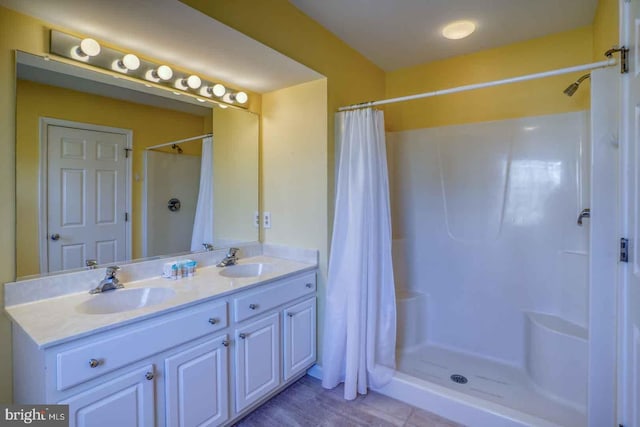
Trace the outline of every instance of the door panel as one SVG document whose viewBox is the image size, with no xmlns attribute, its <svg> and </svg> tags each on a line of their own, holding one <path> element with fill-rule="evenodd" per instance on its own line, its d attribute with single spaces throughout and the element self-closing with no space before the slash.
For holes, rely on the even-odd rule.
<svg viewBox="0 0 640 427">
<path fill-rule="evenodd" d="M 126 374 L 106 383 L 97 386 L 59 403 L 68 404 L 69 408 L 70 427 L 110 427 L 114 426 L 151 427 L 155 426 L 154 413 L 154 381 L 146 378 L 147 373 L 153 373 L 153 366 L 149 365 Z"/>
<path fill-rule="evenodd" d="M 236 367 L 235 371 L 236 379 L 236 409 L 238 413 L 270 392 L 280 384 L 280 356 L 279 315 L 276 313 L 257 321 L 236 330 Z"/>
<path fill-rule="evenodd" d="M 47 164 L 48 172 L 47 197 L 48 271 L 84 267 L 86 259 L 96 259 L 101 264 L 126 260 L 127 251 L 125 214 L 127 191 L 126 162 L 123 154 L 126 146 L 126 135 L 53 125 L 47 125 Z"/>
<path fill-rule="evenodd" d="M 96 186 L 97 196 L 96 201 L 97 205 L 96 210 L 96 224 L 105 225 L 111 225 L 116 223 L 118 205 L 117 207 L 117 182 L 118 178 L 116 172 L 112 170 L 98 170 L 96 173 Z"/>
<path fill-rule="evenodd" d="M 228 336 L 224 335 L 170 357 L 165 361 L 166 373 L 166 409 L 167 425 L 178 427 L 213 426 L 222 424 L 229 418 L 228 397 L 228 348 L 224 344 Z"/>
<path fill-rule="evenodd" d="M 315 297 L 306 301 L 285 309 L 284 324 L 284 380 L 286 381 L 298 374 L 316 360 L 316 306 Z"/>
</svg>

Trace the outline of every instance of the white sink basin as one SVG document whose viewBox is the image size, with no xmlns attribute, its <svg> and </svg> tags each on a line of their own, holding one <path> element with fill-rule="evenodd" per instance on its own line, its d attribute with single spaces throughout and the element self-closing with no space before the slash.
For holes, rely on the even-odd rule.
<svg viewBox="0 0 640 427">
<path fill-rule="evenodd" d="M 258 277 L 262 275 L 267 274 L 274 271 L 274 267 L 273 264 L 265 263 L 251 263 L 247 264 L 239 264 L 223 268 L 220 272 L 221 276 L 232 278 L 241 278 Z"/>
<path fill-rule="evenodd" d="M 99 294 L 94 295 L 87 301 L 78 305 L 77 310 L 82 313 L 89 314 L 105 314 L 122 312 L 159 304 L 175 296 L 175 290 L 168 288 L 136 288 L 134 289 L 119 289 Z"/>
</svg>

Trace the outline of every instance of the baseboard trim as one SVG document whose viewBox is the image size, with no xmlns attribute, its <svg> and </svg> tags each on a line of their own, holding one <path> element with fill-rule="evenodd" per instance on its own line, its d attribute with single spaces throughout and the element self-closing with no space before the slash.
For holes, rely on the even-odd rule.
<svg viewBox="0 0 640 427">
<path fill-rule="evenodd" d="M 323 376 L 322 371 L 322 366 L 317 364 L 314 364 L 311 368 L 307 370 L 307 375 L 317 379 L 322 380 Z"/>
</svg>

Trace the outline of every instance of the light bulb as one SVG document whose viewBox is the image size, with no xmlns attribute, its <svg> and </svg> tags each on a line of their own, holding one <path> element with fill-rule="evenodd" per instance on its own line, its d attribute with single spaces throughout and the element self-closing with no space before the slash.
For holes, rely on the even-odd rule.
<svg viewBox="0 0 640 427">
<path fill-rule="evenodd" d="M 171 68 L 165 65 L 161 65 L 156 69 L 152 69 L 148 71 L 145 75 L 146 79 L 154 82 L 158 82 L 163 79 L 164 81 L 169 80 L 173 76 L 173 72 Z"/>
<path fill-rule="evenodd" d="M 223 101 L 227 103 L 232 103 L 234 102 L 234 98 L 231 93 L 226 93 L 222 98 Z"/>
<path fill-rule="evenodd" d="M 90 38 L 86 38 L 81 41 L 80 45 L 80 49 L 82 53 L 86 56 L 90 56 L 91 57 L 96 56 L 100 53 L 101 49 L 100 44 L 95 40 Z"/>
<path fill-rule="evenodd" d="M 198 76 L 192 75 L 187 78 L 178 78 L 175 82 L 175 87 L 182 90 L 186 90 L 190 88 L 193 89 L 198 89 L 201 85 L 201 80 Z"/>
<path fill-rule="evenodd" d="M 204 96 L 210 97 L 214 94 L 217 98 L 223 96 L 226 92 L 226 88 L 221 84 L 216 84 L 212 86 L 203 86 L 200 91 L 200 94 Z"/>
<path fill-rule="evenodd" d="M 126 54 L 122 59 L 121 61 L 125 67 L 129 70 L 137 70 L 140 66 L 140 61 L 138 57 L 136 55 L 132 54 Z"/>
<path fill-rule="evenodd" d="M 140 62 L 139 58 L 135 55 L 131 54 L 127 54 L 121 59 L 115 60 L 112 64 L 112 69 L 119 72 L 126 73 L 130 70 L 136 70 L 140 67 Z"/>
<path fill-rule="evenodd" d="M 73 46 L 70 51 L 70 56 L 74 59 L 79 61 L 88 62 L 89 58 L 95 56 L 99 54 L 101 49 L 99 43 L 93 39 L 87 38 L 82 40 L 79 46 Z"/>
<path fill-rule="evenodd" d="M 242 104 L 246 103 L 248 99 L 248 95 L 244 92 L 240 91 L 242 92 L 237 92 L 235 95 L 235 99 L 238 103 Z"/>
<path fill-rule="evenodd" d="M 190 75 L 186 80 L 187 86 L 191 88 L 192 89 L 198 89 L 201 85 L 202 84 L 201 80 L 198 76 L 194 75 Z"/>
<path fill-rule="evenodd" d="M 171 68 L 165 65 L 161 65 L 157 70 L 156 73 L 158 77 L 162 80 L 169 80 L 173 76 L 173 72 Z"/>
<path fill-rule="evenodd" d="M 226 92 L 226 89 L 224 85 L 220 84 L 215 84 L 212 89 L 212 94 L 218 97 L 219 97 L 223 96 Z"/>
<path fill-rule="evenodd" d="M 223 104 L 218 104 L 218 106 L 222 109 L 227 109 L 228 107 L 227 105 Z"/>
</svg>

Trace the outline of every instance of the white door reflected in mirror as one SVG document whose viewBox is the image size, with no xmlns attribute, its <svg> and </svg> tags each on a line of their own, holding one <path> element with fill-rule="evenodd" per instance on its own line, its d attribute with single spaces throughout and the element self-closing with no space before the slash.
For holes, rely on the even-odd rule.
<svg viewBox="0 0 640 427">
<path fill-rule="evenodd" d="M 127 176 L 125 153 L 128 135 L 121 133 L 96 131 L 85 127 L 80 123 L 74 123 L 75 128 L 48 124 L 44 143 L 47 149 L 47 232 L 50 237 L 40 264 L 46 267 L 46 272 L 85 267 L 87 260 L 96 259 L 99 264 L 109 263 L 128 258 L 127 249 L 131 245 L 127 240 L 125 216 L 127 211 L 126 196 L 130 191 L 130 181 Z"/>
</svg>

